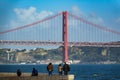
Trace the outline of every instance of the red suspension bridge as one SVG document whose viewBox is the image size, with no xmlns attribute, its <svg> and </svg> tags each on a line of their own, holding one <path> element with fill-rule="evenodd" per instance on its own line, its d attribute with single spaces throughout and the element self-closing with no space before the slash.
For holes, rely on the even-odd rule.
<svg viewBox="0 0 120 80">
<path fill-rule="evenodd" d="M 57 14 L 46 18 L 36 22 L 32 23 L 19 27 L 3 31 L 0 32 L 0 46 L 12 45 L 21 46 L 54 46 L 52 45 L 59 46 L 63 46 L 63 61 L 65 61 L 65 63 L 68 59 L 68 46 L 88 46 L 105 47 L 120 47 L 120 32 L 107 28 L 96 23 L 83 18 L 72 14 L 73 13 L 63 12 L 62 12 Z"/>
</svg>

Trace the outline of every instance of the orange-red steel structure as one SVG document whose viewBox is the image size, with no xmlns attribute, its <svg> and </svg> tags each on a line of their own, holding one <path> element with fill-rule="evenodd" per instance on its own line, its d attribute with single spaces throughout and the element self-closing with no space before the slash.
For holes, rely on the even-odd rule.
<svg viewBox="0 0 120 80">
<path fill-rule="evenodd" d="M 63 19 L 63 46 L 64 44 L 63 49 L 63 61 L 66 62 L 68 61 L 68 11 L 67 13 L 66 11 L 62 13 Z"/>
</svg>

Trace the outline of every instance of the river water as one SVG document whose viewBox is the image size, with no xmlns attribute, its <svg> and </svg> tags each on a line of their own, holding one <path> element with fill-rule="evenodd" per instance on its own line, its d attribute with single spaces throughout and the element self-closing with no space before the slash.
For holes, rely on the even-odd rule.
<svg viewBox="0 0 120 80">
<path fill-rule="evenodd" d="M 120 64 L 106 64 L 108 65 L 104 64 L 77 64 L 73 65 L 74 64 L 70 65 L 71 70 L 70 70 L 69 74 L 74 74 L 75 78 L 74 80 L 120 80 Z M 16 72 L 16 71 L 18 68 L 21 69 L 22 72 L 26 72 L 31 73 L 33 67 L 37 69 L 39 73 L 47 73 L 46 67 L 47 65 L 38 64 L 36 65 L 29 64 L 25 65 L 11 64 L 7 65 L 7 64 L 5 65 L 0 65 L 0 72 L 8 72 L 8 73 L 12 72 Z M 54 69 L 53 74 L 58 74 L 57 69 L 57 65 L 54 65 Z"/>
</svg>

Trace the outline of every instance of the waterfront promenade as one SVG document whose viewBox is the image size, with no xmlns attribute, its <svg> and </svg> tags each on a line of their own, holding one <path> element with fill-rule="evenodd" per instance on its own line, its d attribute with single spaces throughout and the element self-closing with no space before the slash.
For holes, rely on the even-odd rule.
<svg viewBox="0 0 120 80">
<path fill-rule="evenodd" d="M 0 80 L 74 80 L 74 75 L 69 75 L 65 76 L 65 75 L 60 76 L 57 74 L 51 75 L 53 76 L 48 76 L 48 74 L 40 74 L 37 76 L 31 76 L 31 73 L 22 73 L 22 74 L 19 78 L 16 73 L 0 73 Z"/>
</svg>

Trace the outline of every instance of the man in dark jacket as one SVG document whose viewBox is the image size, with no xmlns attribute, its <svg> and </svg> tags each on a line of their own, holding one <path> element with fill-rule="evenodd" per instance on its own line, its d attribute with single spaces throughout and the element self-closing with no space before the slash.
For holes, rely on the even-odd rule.
<svg viewBox="0 0 120 80">
<path fill-rule="evenodd" d="M 17 76 L 21 76 L 22 73 L 20 69 L 17 69 Z"/>
<path fill-rule="evenodd" d="M 69 65 L 65 62 L 63 66 L 64 75 L 68 75 L 68 71 L 70 71 L 70 69 Z"/>
</svg>

